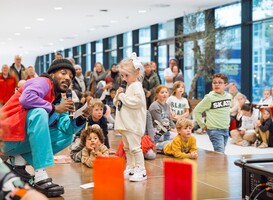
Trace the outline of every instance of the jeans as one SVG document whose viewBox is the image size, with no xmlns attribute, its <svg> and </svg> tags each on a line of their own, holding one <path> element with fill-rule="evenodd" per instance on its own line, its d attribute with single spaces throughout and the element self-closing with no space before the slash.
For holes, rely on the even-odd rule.
<svg viewBox="0 0 273 200">
<path fill-rule="evenodd" d="M 164 133 L 163 137 L 163 141 L 167 141 L 170 140 L 170 132 L 169 131 L 165 133 Z M 158 143 L 159 139 L 163 136 L 155 135 L 154 136 L 154 142 L 157 143 Z"/>
<path fill-rule="evenodd" d="M 219 152 L 223 152 L 224 154 L 226 144 L 227 144 L 228 139 L 229 135 L 229 130 L 227 129 L 207 129 L 207 132 L 210 140 L 211 140 L 214 150 L 214 151 Z"/>
<path fill-rule="evenodd" d="M 156 144 L 156 148 L 158 152 L 164 153 L 163 148 L 164 150 L 164 147 L 166 144 L 171 142 L 171 140 L 166 140 L 168 141 L 164 141 Z"/>
</svg>

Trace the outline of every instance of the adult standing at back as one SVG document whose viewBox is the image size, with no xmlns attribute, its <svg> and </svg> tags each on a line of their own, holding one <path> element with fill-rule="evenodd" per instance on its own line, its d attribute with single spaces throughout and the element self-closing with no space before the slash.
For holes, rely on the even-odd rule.
<svg viewBox="0 0 273 200">
<path fill-rule="evenodd" d="M 85 96 L 86 95 L 84 95 L 87 89 L 87 80 L 82 73 L 82 69 L 80 65 L 76 65 L 74 66 L 76 73 L 76 75 L 74 79 L 73 80 L 72 84 L 72 88 L 76 93 L 79 99 L 80 99 Z"/>
<path fill-rule="evenodd" d="M 155 61 L 151 61 L 151 66 L 152 70 L 158 77 L 160 83 L 161 85 L 161 80 L 158 73 L 157 63 Z"/>
<path fill-rule="evenodd" d="M 164 74 L 165 84 L 167 87 L 169 91 L 170 94 L 172 92 L 173 84 L 173 79 L 174 75 L 172 71 L 173 66 L 176 66 L 177 64 L 177 63 L 176 59 L 171 59 L 169 62 L 169 67 L 164 70 Z"/>
<path fill-rule="evenodd" d="M 89 85 L 89 88 L 88 88 L 92 96 L 94 96 L 98 82 L 105 79 L 105 78 L 107 74 L 105 71 L 103 64 L 99 62 L 97 62 L 96 64 L 95 62 L 94 68 L 94 72 L 92 74 Z"/>
<path fill-rule="evenodd" d="M 160 83 L 160 82 L 158 77 L 155 72 L 151 69 L 151 64 L 149 63 L 145 63 L 144 66 L 144 78 L 142 84 L 145 93 L 146 101 L 146 105 L 148 109 L 149 107 L 154 100 L 155 95 L 155 91 L 158 85 L 159 87 Z"/>
<path fill-rule="evenodd" d="M 21 62 L 22 61 L 22 57 L 20 55 L 16 55 L 14 59 L 14 63 L 10 66 L 10 74 L 14 74 L 17 79 L 17 83 L 18 82 L 21 80 L 25 80 L 27 76 L 26 70 L 24 66 Z"/>
<path fill-rule="evenodd" d="M 9 73 L 9 68 L 7 64 L 4 64 L 2 67 L 2 73 L 0 73 L 0 86 L 1 90 L 0 95 L 0 104 L 5 104 L 10 98 L 14 93 L 15 89 L 17 85 L 17 81 L 16 77 L 12 74 Z"/>
<path fill-rule="evenodd" d="M 233 83 L 229 83 L 229 85 L 227 87 L 229 91 L 229 92 L 232 96 L 230 107 L 230 115 L 231 119 L 234 119 L 238 112 L 239 106 L 239 102 L 237 98 L 239 93 L 236 83 L 232 82 Z"/>
</svg>

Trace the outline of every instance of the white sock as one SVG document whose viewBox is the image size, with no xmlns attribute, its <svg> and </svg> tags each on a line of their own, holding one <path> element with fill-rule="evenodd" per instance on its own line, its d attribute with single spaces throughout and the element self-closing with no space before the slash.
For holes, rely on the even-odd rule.
<svg viewBox="0 0 273 200">
<path fill-rule="evenodd" d="M 24 158 L 20 155 L 16 155 L 15 157 L 14 155 L 14 162 L 13 164 L 11 160 L 12 158 L 7 160 L 8 163 L 12 165 L 15 164 L 13 165 L 20 166 L 25 166 L 27 163 Z"/>
<path fill-rule="evenodd" d="M 40 168 L 42 169 L 35 170 L 35 175 L 34 182 L 36 183 L 42 180 L 44 180 L 48 178 L 49 178 L 47 173 L 44 168 Z"/>
</svg>

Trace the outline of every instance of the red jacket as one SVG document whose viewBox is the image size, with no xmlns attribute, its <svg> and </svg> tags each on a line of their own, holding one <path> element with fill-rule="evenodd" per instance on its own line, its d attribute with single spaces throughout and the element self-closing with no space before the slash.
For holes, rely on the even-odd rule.
<svg viewBox="0 0 273 200">
<path fill-rule="evenodd" d="M 7 78 L 4 78 L 2 73 L 0 73 L 0 86 L 1 90 L 0 95 L 0 104 L 5 104 L 10 98 L 14 93 L 15 89 L 17 85 L 17 80 L 15 76 L 13 74 L 9 74 Z"/>
<path fill-rule="evenodd" d="M 24 86 L 23 86 L 19 88 L 19 89 L 10 99 L 0 110 L 0 112 L 4 114 L 5 119 L 3 121 L 4 124 L 8 125 L 9 129 L 9 132 L 7 132 L 3 133 L 3 141 L 22 141 L 26 138 L 25 137 L 26 118 L 28 110 L 22 107 L 22 106 L 19 101 L 19 99 L 24 89 Z M 46 95 L 43 99 L 51 103 L 53 102 L 55 98 L 54 93 L 54 89 L 53 82 L 51 82 L 48 78 L 44 78 L 47 82 L 49 84 L 49 88 L 50 88 Z"/>
</svg>

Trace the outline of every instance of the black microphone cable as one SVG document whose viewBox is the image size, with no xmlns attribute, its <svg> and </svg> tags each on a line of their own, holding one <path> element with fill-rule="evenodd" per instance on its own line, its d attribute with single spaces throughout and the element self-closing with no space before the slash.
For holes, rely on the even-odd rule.
<svg viewBox="0 0 273 200">
<path fill-rule="evenodd" d="M 257 184 L 253 190 L 252 191 L 249 197 L 249 200 L 252 199 L 250 198 L 254 195 L 254 191 L 255 192 L 257 188 L 264 186 L 265 188 L 266 184 L 264 183 L 260 183 L 262 184 Z"/>
<path fill-rule="evenodd" d="M 271 187 L 267 187 L 265 188 L 258 193 L 254 198 L 253 200 L 257 200 L 257 199 L 263 192 L 271 190 Z M 250 199 L 250 198 L 249 197 L 249 199 Z"/>
</svg>

